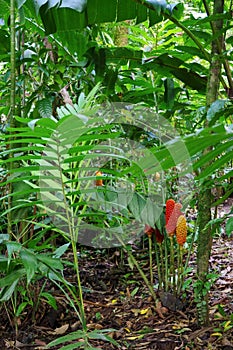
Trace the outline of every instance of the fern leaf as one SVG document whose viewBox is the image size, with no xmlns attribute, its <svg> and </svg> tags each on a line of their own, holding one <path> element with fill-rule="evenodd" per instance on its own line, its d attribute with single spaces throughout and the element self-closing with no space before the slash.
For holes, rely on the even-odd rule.
<svg viewBox="0 0 233 350">
<path fill-rule="evenodd" d="M 52 99 L 50 98 L 45 98 L 43 99 L 38 101 L 37 103 L 37 107 L 41 117 L 44 118 L 51 118 L 52 114 Z"/>
</svg>

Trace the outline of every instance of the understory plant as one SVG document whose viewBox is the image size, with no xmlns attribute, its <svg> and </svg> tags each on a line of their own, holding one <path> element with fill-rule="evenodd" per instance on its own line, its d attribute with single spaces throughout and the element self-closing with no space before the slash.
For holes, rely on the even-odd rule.
<svg viewBox="0 0 233 350">
<path fill-rule="evenodd" d="M 154 251 L 157 266 L 158 280 L 158 290 L 172 293 L 175 295 L 180 296 L 183 287 L 185 274 L 187 269 L 190 256 L 193 246 L 193 239 L 188 243 L 186 251 L 188 253 L 184 262 L 183 256 L 184 244 L 186 245 L 188 229 L 185 216 L 181 211 L 182 206 L 180 203 L 176 203 L 173 199 L 169 199 L 166 201 L 165 220 L 165 227 L 161 227 L 159 222 L 160 230 L 156 225 L 152 227 L 148 225 L 145 226 L 145 233 L 147 234 L 149 242 L 150 275 L 150 281 L 153 286 L 153 279 L 154 279 L 152 266 L 153 264 L 153 253 Z M 152 242 L 154 242 L 154 249 L 152 249 Z"/>
</svg>

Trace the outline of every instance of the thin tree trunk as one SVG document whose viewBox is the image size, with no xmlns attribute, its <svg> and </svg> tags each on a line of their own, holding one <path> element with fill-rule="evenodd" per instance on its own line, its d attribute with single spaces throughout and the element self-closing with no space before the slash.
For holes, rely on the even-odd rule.
<svg viewBox="0 0 233 350">
<path fill-rule="evenodd" d="M 207 276 L 209 269 L 209 261 L 212 245 L 212 231 L 211 226 L 207 226 L 207 225 L 211 219 L 211 188 L 209 187 L 210 179 L 208 179 L 203 183 L 199 194 L 198 203 L 198 223 L 199 229 L 197 259 L 197 270 L 198 280 L 201 286 L 198 290 L 200 294 L 195 296 L 198 300 L 197 307 L 198 324 L 207 326 L 209 323 L 208 293 L 205 289 L 205 283 L 208 279 Z M 219 55 L 219 42 L 222 48 L 222 38 L 218 39 L 218 41 L 213 41 L 212 46 L 210 69 L 207 87 L 206 100 L 206 105 L 208 109 L 212 103 L 217 100 L 218 96 L 221 70 L 221 63 Z M 223 12 L 224 4 L 224 0 L 214 0 L 214 7 L 213 14 L 219 14 Z M 213 22 L 214 31 L 217 32 L 222 29 L 222 20 L 218 20 Z M 209 152 L 211 148 L 205 150 L 203 155 Z M 210 165 L 208 163 L 202 170 L 203 170 Z M 206 121 L 206 125 L 208 128 L 208 121 Z"/>
<path fill-rule="evenodd" d="M 11 66 L 11 78 L 10 101 L 10 110 L 9 119 L 8 117 L 10 127 L 14 126 L 15 105 L 16 85 L 16 72 L 15 49 L 15 0 L 11 0 L 10 3 L 10 46 L 11 56 L 10 60 Z M 7 215 L 7 231 L 10 236 L 12 233 L 12 218 L 11 211 L 9 211 Z M 12 204 L 12 198 L 10 195 L 8 198 L 8 210 L 11 210 Z M 9 172 L 10 174 L 13 167 L 14 167 L 14 163 L 13 162 L 9 162 Z M 8 194 L 12 193 L 12 186 L 10 183 L 8 186 Z M 10 152 L 9 157 L 12 157 L 12 154 Z M 12 148 L 11 144 L 9 145 L 10 149 Z"/>
</svg>

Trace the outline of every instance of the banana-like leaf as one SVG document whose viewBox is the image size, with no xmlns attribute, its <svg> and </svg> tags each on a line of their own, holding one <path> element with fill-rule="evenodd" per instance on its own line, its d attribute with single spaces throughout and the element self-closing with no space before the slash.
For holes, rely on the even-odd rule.
<svg viewBox="0 0 233 350">
<path fill-rule="evenodd" d="M 136 19 L 137 23 L 144 21 L 148 18 L 150 22 L 150 26 L 163 20 L 164 14 L 171 15 L 180 16 L 183 9 L 183 5 L 178 3 L 168 4 L 166 0 L 154 0 L 137 2 L 130 0 L 65 0 L 60 1 L 42 0 L 33 0 L 35 7 L 40 15 L 47 34 L 56 33 L 54 32 L 61 31 L 80 30 L 89 25 L 92 25 L 98 23 L 121 21 L 132 19 Z"/>
</svg>

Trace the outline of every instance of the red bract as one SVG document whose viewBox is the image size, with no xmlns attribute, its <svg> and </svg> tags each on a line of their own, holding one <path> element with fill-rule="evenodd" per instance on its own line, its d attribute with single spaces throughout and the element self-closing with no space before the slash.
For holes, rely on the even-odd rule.
<svg viewBox="0 0 233 350">
<path fill-rule="evenodd" d="M 152 236 L 154 229 L 155 228 L 153 228 L 147 224 L 145 226 L 144 232 L 149 236 L 147 237 L 152 237 Z"/>
<path fill-rule="evenodd" d="M 174 214 L 176 219 L 176 223 L 177 221 L 179 217 L 179 216 L 183 215 L 183 214 L 180 209 L 182 208 L 182 204 L 180 203 L 175 203 L 174 210 Z"/>
<path fill-rule="evenodd" d="M 164 238 L 164 237 L 161 233 L 159 229 L 157 227 L 155 228 L 152 227 L 147 224 L 146 223 L 144 231 L 148 236 L 149 237 L 151 238 L 153 234 L 155 234 L 155 238 L 157 243 L 162 243 Z"/>
<path fill-rule="evenodd" d="M 162 234 L 161 233 L 159 229 L 157 228 L 153 231 L 155 231 L 155 238 L 157 243 L 161 244 L 162 243 L 164 239 L 164 235 Z"/>
</svg>

